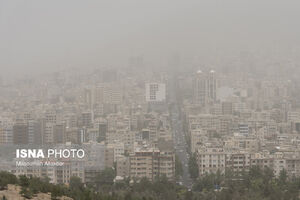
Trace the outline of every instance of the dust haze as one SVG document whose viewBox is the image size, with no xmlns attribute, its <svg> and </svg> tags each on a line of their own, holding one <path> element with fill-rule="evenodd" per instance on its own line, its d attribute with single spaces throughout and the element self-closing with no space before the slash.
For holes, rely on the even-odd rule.
<svg viewBox="0 0 300 200">
<path fill-rule="evenodd" d="M 188 60 L 185 65 L 219 65 L 225 60 L 239 56 L 241 52 L 252 52 L 260 56 L 273 57 L 277 59 L 299 59 L 299 17 L 300 2 L 296 0 L 285 1 L 275 0 L 252 1 L 248 0 L 215 0 L 181 1 L 176 0 L 150 1 L 131 0 L 123 1 L 94 1 L 90 0 L 82 1 L 75 0 L 53 1 L 23 0 L 0 0 L 0 66 L 2 76 L 9 79 L 76 67 L 84 69 L 90 68 L 115 67 L 126 67 L 129 58 L 133 56 L 142 56 L 146 67 L 165 66 L 170 55 L 177 54 L 184 60 Z"/>
</svg>

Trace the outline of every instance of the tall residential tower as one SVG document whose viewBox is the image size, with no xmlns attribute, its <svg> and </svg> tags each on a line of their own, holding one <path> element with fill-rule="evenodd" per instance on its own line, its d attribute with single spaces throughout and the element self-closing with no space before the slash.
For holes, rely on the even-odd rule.
<svg viewBox="0 0 300 200">
<path fill-rule="evenodd" d="M 205 73 L 200 70 L 199 71 L 198 70 L 194 79 L 193 86 L 193 103 L 198 104 L 204 106 L 209 103 L 214 102 L 216 101 L 217 85 L 217 81 L 216 74 L 214 70 L 212 70 L 208 73 Z"/>
</svg>

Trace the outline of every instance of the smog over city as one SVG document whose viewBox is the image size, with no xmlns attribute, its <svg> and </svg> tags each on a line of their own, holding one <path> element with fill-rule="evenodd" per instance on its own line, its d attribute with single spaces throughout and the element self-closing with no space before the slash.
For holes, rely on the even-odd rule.
<svg viewBox="0 0 300 200">
<path fill-rule="evenodd" d="M 170 0 L 125 0 L 121 1 L 95 0 L 0 0 L 0 200 L 24 199 L 111 200 L 288 200 L 300 200 L 300 0 L 200 0 L 196 1 Z"/>
</svg>

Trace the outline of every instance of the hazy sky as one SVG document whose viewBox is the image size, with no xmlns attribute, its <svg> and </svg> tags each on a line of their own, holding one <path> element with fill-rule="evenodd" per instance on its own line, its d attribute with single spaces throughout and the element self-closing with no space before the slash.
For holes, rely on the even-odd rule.
<svg viewBox="0 0 300 200">
<path fill-rule="evenodd" d="M 189 55 L 203 54 L 216 51 L 225 53 L 231 50 L 258 49 L 263 48 L 299 46 L 300 37 L 300 0 L 180 0 L 106 0 L 0 0 L 0 67 L 2 76 L 14 74 L 18 75 L 49 71 L 70 66 L 85 67 L 118 66 L 127 65 L 128 57 L 143 54 L 145 58 L 154 63 L 163 59 L 174 52 Z"/>
</svg>

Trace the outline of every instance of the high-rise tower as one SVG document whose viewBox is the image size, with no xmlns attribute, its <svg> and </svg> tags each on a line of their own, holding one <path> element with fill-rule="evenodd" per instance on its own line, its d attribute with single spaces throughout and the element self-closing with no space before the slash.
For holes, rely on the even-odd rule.
<svg viewBox="0 0 300 200">
<path fill-rule="evenodd" d="M 209 100 L 215 102 L 217 97 L 216 98 L 217 90 L 217 83 L 216 74 L 214 70 L 211 70 L 208 75 L 208 96 Z"/>
<path fill-rule="evenodd" d="M 200 70 L 196 73 L 193 84 L 193 103 L 198 104 L 204 106 L 207 104 L 211 102 L 215 102 L 216 101 L 217 91 L 217 80 L 215 71 L 211 70 L 209 73 L 205 73 Z"/>
</svg>

